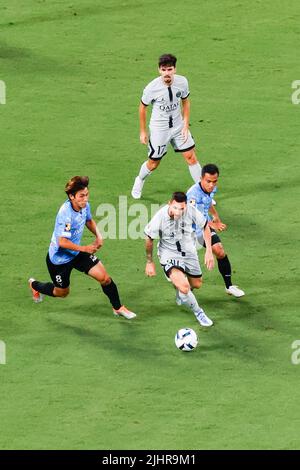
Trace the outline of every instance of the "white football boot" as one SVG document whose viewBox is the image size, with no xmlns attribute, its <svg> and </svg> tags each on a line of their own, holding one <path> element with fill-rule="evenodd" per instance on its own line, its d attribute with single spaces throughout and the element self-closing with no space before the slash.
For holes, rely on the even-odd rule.
<svg viewBox="0 0 300 470">
<path fill-rule="evenodd" d="M 123 305 L 118 309 L 119 310 L 113 309 L 114 316 L 115 315 L 120 317 L 121 315 L 127 319 L 132 319 L 136 317 L 136 314 L 133 312 L 129 310 Z"/>
<path fill-rule="evenodd" d="M 237 298 L 241 297 L 245 295 L 245 292 L 239 288 L 235 285 L 231 285 L 228 289 L 226 288 L 225 287 L 225 292 L 228 294 L 233 296 Z"/>
<path fill-rule="evenodd" d="M 198 313 L 196 314 L 195 315 L 201 326 L 205 327 L 209 327 L 213 325 L 213 321 L 207 316 L 203 310 L 204 309 L 200 309 Z"/>
</svg>

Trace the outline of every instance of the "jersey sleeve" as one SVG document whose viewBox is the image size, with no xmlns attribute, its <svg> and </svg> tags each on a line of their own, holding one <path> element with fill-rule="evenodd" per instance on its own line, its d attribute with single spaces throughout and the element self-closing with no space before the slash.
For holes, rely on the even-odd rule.
<svg viewBox="0 0 300 470">
<path fill-rule="evenodd" d="M 196 207 L 196 195 L 193 189 L 193 187 L 192 187 L 187 191 L 186 196 L 187 194 L 187 201 L 188 205 L 190 205 Z"/>
<path fill-rule="evenodd" d="M 72 230 L 71 223 L 71 215 L 66 212 L 63 211 L 58 213 L 55 226 L 55 234 L 56 238 L 62 237 L 70 239 L 71 237 L 71 228 Z"/>
<path fill-rule="evenodd" d="M 187 99 L 190 94 L 188 81 L 185 77 L 183 83 L 182 95 L 182 99 Z"/>
<path fill-rule="evenodd" d="M 161 226 L 161 217 L 159 211 L 150 221 L 146 226 L 144 230 L 145 235 L 152 239 L 156 239 L 160 238 Z"/>
<path fill-rule="evenodd" d="M 147 85 L 143 91 L 142 98 L 141 97 L 141 102 L 146 106 L 150 105 L 152 101 L 153 97 L 152 91 L 150 85 Z"/>
<path fill-rule="evenodd" d="M 91 204 L 87 203 L 86 210 L 86 221 L 88 221 L 92 220 L 92 217 L 90 205 Z"/>
<path fill-rule="evenodd" d="M 197 227 L 204 229 L 207 224 L 207 220 L 200 210 L 196 209 L 195 205 L 194 207 L 193 205 L 191 208 L 193 220 Z"/>
</svg>

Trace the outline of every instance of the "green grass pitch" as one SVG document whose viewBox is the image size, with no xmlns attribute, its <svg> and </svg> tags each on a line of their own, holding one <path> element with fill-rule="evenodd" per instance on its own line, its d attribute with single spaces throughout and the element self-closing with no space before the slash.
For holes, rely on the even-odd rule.
<svg viewBox="0 0 300 470">
<path fill-rule="evenodd" d="M 299 133 L 300 105 L 291 104 L 292 82 L 300 79 L 299 56 L 299 2 L 213 0 L 164 3 L 160 1 L 14 0 L 0 4 L 0 80 L 6 81 L 6 105 L 0 105 L 1 203 L 1 295 L 0 340 L 5 341 L 7 364 L 0 364 L 0 449 L 295 449 L 299 447 L 299 389 L 300 367 L 291 363 L 292 342 L 300 338 L 299 291 L 297 244 L 299 237 Z M 72 176 L 85 173 L 91 177 L 90 200 L 95 220 L 97 207 L 104 202 L 116 205 L 120 194 L 129 197 L 133 179 L 147 152 L 139 143 L 137 109 L 143 86 L 156 76 L 157 57 L 166 51 L 178 55 L 178 73 L 188 76 L 191 90 L 191 127 L 200 163 L 216 162 L 221 170 L 217 208 L 229 230 L 221 237 L 234 268 L 234 279 L 247 293 L 240 301 L 226 296 L 218 269 L 208 273 L 204 268 L 204 284 L 196 297 L 216 324 L 208 331 L 199 328 L 191 312 L 175 306 L 174 293 L 158 268 L 157 278 L 147 279 L 144 275 L 144 240 L 106 240 L 99 256 L 118 285 L 124 302 L 139 314 L 134 322 L 114 318 L 107 300 L 96 282 L 74 271 L 68 299 L 46 299 L 41 305 L 32 304 L 27 286 L 27 277 L 48 280 L 45 258 L 58 206 L 64 201 L 63 185 Z M 187 190 L 192 181 L 181 156 L 170 150 L 158 170 L 145 185 L 144 204 L 165 203 L 173 190 Z M 176 330 L 189 325 L 199 333 L 199 347 L 190 354 L 179 352 L 173 344 Z"/>
</svg>

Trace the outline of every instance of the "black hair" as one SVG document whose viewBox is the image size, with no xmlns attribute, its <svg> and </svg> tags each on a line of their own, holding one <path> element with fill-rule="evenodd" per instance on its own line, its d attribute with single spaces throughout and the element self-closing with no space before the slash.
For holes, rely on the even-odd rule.
<svg viewBox="0 0 300 470">
<path fill-rule="evenodd" d="M 177 58 L 174 55 L 170 54 L 164 54 L 159 57 L 159 59 L 158 64 L 159 68 L 163 66 L 171 66 L 176 67 Z"/>
<path fill-rule="evenodd" d="M 203 165 L 201 173 L 202 177 L 203 177 L 205 173 L 207 173 L 211 175 L 213 175 L 217 173 L 219 176 L 219 171 L 218 167 L 214 164 L 210 164 Z"/>
<path fill-rule="evenodd" d="M 185 193 L 183 192 L 174 192 L 171 197 L 171 201 L 175 200 L 177 202 L 182 203 L 182 202 L 186 203 L 187 201 L 187 197 Z"/>
</svg>

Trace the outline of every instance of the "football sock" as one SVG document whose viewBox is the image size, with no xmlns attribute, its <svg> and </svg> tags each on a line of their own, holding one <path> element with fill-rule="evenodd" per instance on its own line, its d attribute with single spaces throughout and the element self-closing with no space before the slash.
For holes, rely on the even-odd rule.
<svg viewBox="0 0 300 470">
<path fill-rule="evenodd" d="M 198 161 L 197 163 L 193 165 L 189 165 L 189 169 L 191 176 L 195 183 L 199 183 L 201 176 L 201 167 Z"/>
<path fill-rule="evenodd" d="M 221 259 L 217 259 L 219 272 L 220 272 L 223 278 L 227 289 L 232 285 L 231 276 L 231 265 L 227 255 L 225 257 Z"/>
<path fill-rule="evenodd" d="M 110 284 L 101 286 L 103 291 L 107 296 L 109 299 L 111 304 L 115 310 L 117 310 L 123 305 L 121 305 L 118 291 L 117 287 L 112 278 Z"/>
<path fill-rule="evenodd" d="M 179 292 L 179 296 L 184 304 L 188 306 L 194 313 L 196 315 L 201 310 L 202 310 L 197 301 L 194 295 L 191 291 L 191 290 L 186 294 L 181 293 L 183 292 L 177 291 Z"/>
<path fill-rule="evenodd" d="M 142 165 L 140 169 L 139 176 L 142 181 L 144 181 L 151 173 L 147 166 L 147 161 L 145 161 Z"/>
<path fill-rule="evenodd" d="M 55 287 L 53 283 L 44 283 L 37 281 L 33 281 L 31 284 L 32 288 L 41 293 L 50 296 L 54 296 L 53 292 Z"/>
</svg>

